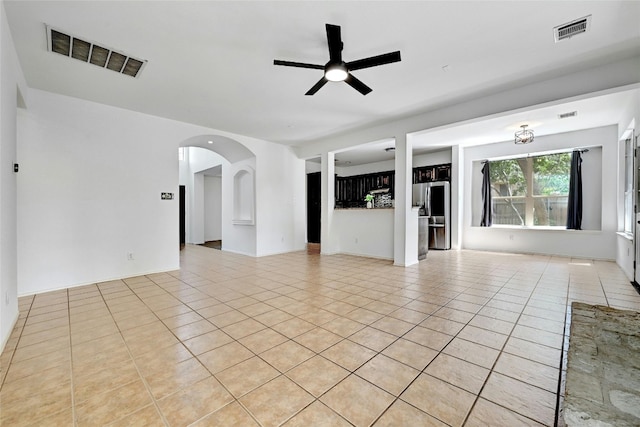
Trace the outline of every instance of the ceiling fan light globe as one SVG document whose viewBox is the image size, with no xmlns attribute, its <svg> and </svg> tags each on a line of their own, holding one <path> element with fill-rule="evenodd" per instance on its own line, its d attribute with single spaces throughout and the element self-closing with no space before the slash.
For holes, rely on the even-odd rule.
<svg viewBox="0 0 640 427">
<path fill-rule="evenodd" d="M 340 64 L 328 67 L 325 71 L 325 78 L 330 81 L 338 82 L 343 81 L 347 78 L 348 72 L 345 66 Z"/>
</svg>

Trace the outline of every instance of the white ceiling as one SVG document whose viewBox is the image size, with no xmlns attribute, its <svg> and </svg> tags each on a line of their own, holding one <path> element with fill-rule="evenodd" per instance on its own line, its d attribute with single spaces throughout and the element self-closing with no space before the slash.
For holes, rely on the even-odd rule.
<svg viewBox="0 0 640 427">
<path fill-rule="evenodd" d="M 344 131 L 423 112 L 440 105 L 471 99 L 491 91 L 505 90 L 543 77 L 547 79 L 581 67 L 636 55 L 640 52 L 640 2 L 634 1 L 411 1 L 127 1 L 3 1 L 26 81 L 31 87 L 150 114 L 290 145 L 302 145 Z M 346 62 L 396 50 L 401 50 L 402 62 L 353 72 L 374 91 L 365 97 L 344 83 L 329 83 L 314 96 L 303 95 L 322 76 L 320 70 L 273 66 L 274 59 L 323 64 L 328 60 L 325 23 L 341 25 Z M 85 39 L 148 61 L 140 76 L 135 79 L 47 51 L 45 24 Z M 534 115 L 468 126 L 463 135 L 480 135 L 483 141 L 497 142 L 506 139 L 492 131 L 515 125 L 521 120 L 537 120 L 552 130 L 549 118 L 558 113 L 550 110 L 538 118 Z M 554 42 L 553 27 L 592 14 L 590 32 L 559 43 Z M 451 141 L 453 130 L 439 130 L 419 136 L 425 149 L 436 149 L 440 141 Z M 575 124 L 588 114 L 582 106 Z M 610 99 L 589 106 L 600 110 Z"/>
<path fill-rule="evenodd" d="M 465 124 L 455 124 L 451 126 L 419 132 L 413 135 L 412 143 L 414 155 L 422 154 L 445 149 L 453 145 L 470 146 L 489 144 L 513 140 L 515 132 L 520 130 L 521 124 L 527 124 L 537 137 L 616 124 L 623 115 L 625 110 L 633 101 L 634 93 L 639 89 L 634 89 L 568 102 L 564 102 L 520 112 L 501 115 L 487 119 L 485 118 Z M 336 166 L 352 166 L 394 159 L 394 152 L 384 149 L 395 146 L 392 138 L 358 146 L 335 154 Z M 574 117 L 560 119 L 558 115 L 574 111 L 578 114 Z M 313 160 L 319 162 L 319 158 Z"/>
</svg>

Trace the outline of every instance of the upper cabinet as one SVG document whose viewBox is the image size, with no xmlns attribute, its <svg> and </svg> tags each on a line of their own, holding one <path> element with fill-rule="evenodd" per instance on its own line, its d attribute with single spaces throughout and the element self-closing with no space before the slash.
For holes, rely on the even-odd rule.
<svg viewBox="0 0 640 427">
<path fill-rule="evenodd" d="M 382 172 L 361 175 L 357 175 L 346 177 L 336 177 L 335 184 L 335 199 L 337 208 L 362 207 L 366 205 L 364 198 L 370 191 L 381 190 L 387 190 L 391 194 L 391 198 L 393 198 L 395 174 L 394 170 Z"/>
<path fill-rule="evenodd" d="M 417 167 L 413 169 L 413 184 L 420 183 L 439 181 L 451 181 L 451 163 L 446 164 L 435 165 L 429 166 Z"/>
<path fill-rule="evenodd" d="M 360 207 L 365 207 L 364 197 L 369 193 L 377 190 L 381 193 L 387 189 L 392 199 L 394 198 L 395 182 L 395 171 L 386 171 L 373 173 L 343 177 L 337 176 L 335 180 L 335 207 L 339 208 Z M 413 168 L 413 183 L 419 183 L 439 181 L 450 181 L 451 177 L 451 163 L 446 164 L 432 165 Z"/>
</svg>

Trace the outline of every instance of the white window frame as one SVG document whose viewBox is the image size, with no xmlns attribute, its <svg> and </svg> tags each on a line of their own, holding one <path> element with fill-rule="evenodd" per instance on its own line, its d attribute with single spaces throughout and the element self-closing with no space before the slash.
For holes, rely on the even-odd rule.
<svg viewBox="0 0 640 427">
<path fill-rule="evenodd" d="M 532 185 L 533 181 L 533 177 L 527 182 L 526 195 L 522 196 L 492 196 L 493 204 L 497 200 L 525 200 L 524 224 L 520 225 L 504 224 L 496 223 L 494 218 L 494 226 L 510 227 L 533 228 L 542 228 L 565 229 L 566 225 L 538 225 L 534 224 L 534 202 L 536 198 L 563 198 L 568 197 L 568 193 L 565 195 L 534 195 Z M 533 158 L 538 157 L 542 157 L 560 154 L 570 153 L 574 150 L 565 150 L 561 151 L 531 155 L 496 159 L 491 161 L 494 162 L 508 160 L 526 159 L 528 164 L 528 173 L 533 175 Z"/>
<path fill-rule="evenodd" d="M 635 165 L 634 167 L 635 148 L 633 142 L 633 138 L 629 137 L 624 142 L 625 163 L 624 188 L 623 196 L 624 206 L 624 227 L 623 231 L 625 235 L 632 237 L 634 232 L 635 207 L 634 194 L 634 177 Z"/>
</svg>

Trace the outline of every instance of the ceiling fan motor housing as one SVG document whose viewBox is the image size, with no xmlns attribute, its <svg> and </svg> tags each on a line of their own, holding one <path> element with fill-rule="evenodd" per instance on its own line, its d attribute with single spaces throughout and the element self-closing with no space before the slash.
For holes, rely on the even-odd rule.
<svg viewBox="0 0 640 427">
<path fill-rule="evenodd" d="M 343 81 L 347 78 L 348 74 L 348 69 L 346 63 L 343 61 L 336 63 L 331 61 L 326 64 L 325 69 L 324 76 L 330 81 L 338 82 L 339 81 Z"/>
</svg>

